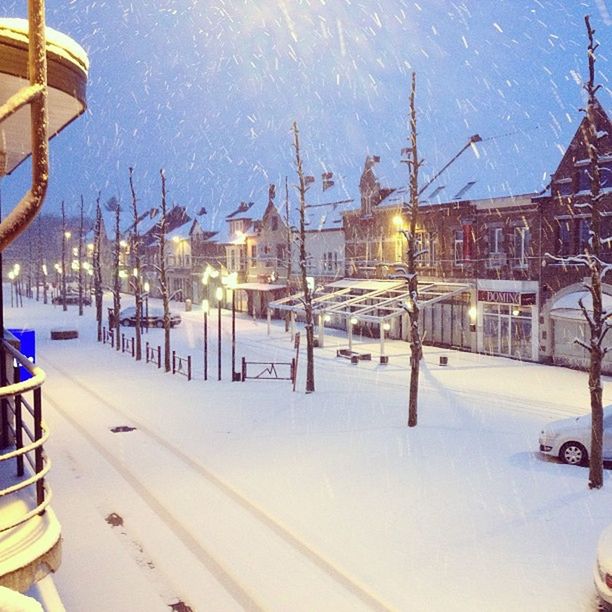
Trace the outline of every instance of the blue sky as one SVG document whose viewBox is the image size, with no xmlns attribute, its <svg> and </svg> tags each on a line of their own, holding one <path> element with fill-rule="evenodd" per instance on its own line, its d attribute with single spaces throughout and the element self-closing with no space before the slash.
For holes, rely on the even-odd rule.
<svg viewBox="0 0 612 612">
<path fill-rule="evenodd" d="M 490 163 L 478 165 L 478 185 L 484 193 L 535 191 L 545 185 L 578 125 L 583 97 L 580 80 L 586 72 L 585 14 L 590 14 L 601 45 L 598 61 L 602 105 L 610 111 L 609 59 L 612 49 L 610 8 L 604 0 L 421 0 L 157 0 L 47 0 L 47 24 L 72 36 L 88 51 L 91 64 L 87 113 L 52 142 L 52 176 L 45 210 L 58 210 L 61 199 L 75 212 L 81 192 L 90 207 L 100 189 L 104 200 L 114 195 L 128 201 L 128 166 L 134 166 L 137 192 L 143 208 L 159 204 L 159 168 L 165 168 L 170 199 L 194 211 L 203 206 L 210 212 L 204 225 L 215 228 L 239 201 L 266 198 L 268 182 L 295 181 L 291 128 L 294 119 L 299 123 L 306 172 L 315 176 L 328 169 L 342 178 L 349 192 L 358 198 L 358 180 L 367 153 L 382 156 L 380 171 L 392 184 L 402 184 L 405 168 L 398 163 L 401 147 L 406 146 L 409 85 L 412 71 L 416 71 L 420 154 L 424 158 L 423 177 L 441 167 L 476 132 L 489 141 L 485 152 Z M 27 166 L 2 181 L 4 206 L 15 203 L 30 179 Z M 25 0 L 3 0 L 0 16 L 25 16 Z M 461 164 L 478 161 L 469 150 Z"/>
</svg>

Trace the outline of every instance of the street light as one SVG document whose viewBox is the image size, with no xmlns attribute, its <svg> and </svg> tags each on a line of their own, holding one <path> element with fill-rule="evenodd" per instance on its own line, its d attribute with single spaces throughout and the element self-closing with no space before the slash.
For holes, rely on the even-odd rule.
<svg viewBox="0 0 612 612">
<path fill-rule="evenodd" d="M 48 271 L 47 264 L 43 262 L 42 266 L 43 280 L 44 283 L 43 288 L 43 303 L 46 304 L 48 303 L 47 288 L 47 279 Z"/>
<path fill-rule="evenodd" d="M 13 298 L 14 282 L 13 282 L 15 277 L 13 272 L 12 270 L 8 272 L 8 277 L 11 282 L 10 285 L 10 289 L 11 307 L 15 306 L 14 305 Z"/>
<path fill-rule="evenodd" d="M 232 336 L 232 382 L 239 381 L 240 379 L 235 367 L 236 359 L 236 329 L 235 325 L 236 317 L 236 299 L 235 299 L 237 283 L 237 272 L 233 272 L 226 277 L 226 284 L 228 288 L 227 291 L 231 292 L 232 316 L 232 322 L 231 326 Z"/>
<path fill-rule="evenodd" d="M 203 319 L 203 346 L 204 368 L 204 380 L 207 381 L 208 377 L 208 323 L 209 301 L 205 297 L 202 301 Z"/>
<path fill-rule="evenodd" d="M 144 296 L 145 302 L 145 324 L 146 322 L 145 328 L 147 334 L 149 331 L 149 300 L 148 302 L 150 286 L 149 281 L 145 281 L 143 287 L 145 292 Z"/>
<path fill-rule="evenodd" d="M 221 381 L 222 376 L 221 353 L 221 302 L 223 298 L 223 294 L 224 292 L 223 287 L 217 287 L 216 292 L 216 296 L 218 308 L 218 381 Z"/>
</svg>

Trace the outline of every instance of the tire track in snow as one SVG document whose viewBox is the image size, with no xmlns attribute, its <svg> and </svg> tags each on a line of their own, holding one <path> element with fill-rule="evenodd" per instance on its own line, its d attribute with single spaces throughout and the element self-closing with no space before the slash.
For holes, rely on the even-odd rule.
<svg viewBox="0 0 612 612">
<path fill-rule="evenodd" d="M 161 435 L 111 403 L 93 389 L 50 361 L 46 357 L 38 360 L 48 364 L 53 369 L 112 411 L 136 425 L 139 431 L 152 439 L 161 447 L 185 464 L 266 527 L 287 544 L 364 604 L 373 610 L 386 611 L 393 609 L 328 560 L 258 506 L 212 472 L 165 439 Z M 48 391 L 44 394 L 53 408 L 75 427 L 125 479 L 136 492 L 174 533 L 180 540 L 203 564 L 235 600 L 247 610 L 262 610 L 261 606 L 254 599 L 228 572 L 175 518 L 140 481 L 137 476 L 128 471 L 125 465 L 118 461 L 112 453 L 90 433 L 71 415 L 61 408 L 58 402 L 50 398 Z"/>
</svg>

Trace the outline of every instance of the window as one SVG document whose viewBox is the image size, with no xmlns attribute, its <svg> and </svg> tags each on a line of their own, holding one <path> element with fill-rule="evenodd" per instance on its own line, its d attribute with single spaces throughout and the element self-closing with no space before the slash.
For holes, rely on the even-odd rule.
<svg viewBox="0 0 612 612">
<path fill-rule="evenodd" d="M 454 231 L 454 263 L 458 265 L 462 265 L 464 261 L 464 234 L 463 229 L 459 229 Z"/>
<path fill-rule="evenodd" d="M 591 223 L 590 219 L 583 218 L 578 220 L 578 250 L 577 248 L 578 253 L 583 253 L 589 247 L 589 243 Z"/>
<path fill-rule="evenodd" d="M 600 178 L 601 188 L 612 188 L 612 161 L 606 161 L 604 162 L 600 162 Z"/>
<path fill-rule="evenodd" d="M 257 254 L 257 245 L 252 243 L 251 248 L 251 259 L 250 263 L 251 267 L 255 267 L 256 266 Z"/>
<path fill-rule="evenodd" d="M 266 267 L 270 267 L 274 264 L 273 263 L 271 255 L 271 250 L 270 245 L 266 244 L 263 249 L 265 264 Z"/>
<path fill-rule="evenodd" d="M 520 268 L 526 268 L 528 261 L 528 252 L 530 248 L 530 230 L 526 227 L 514 227 L 514 266 Z"/>
<path fill-rule="evenodd" d="M 496 255 L 504 253 L 503 244 L 503 227 L 489 227 L 489 255 Z"/>
<path fill-rule="evenodd" d="M 569 219 L 562 219 L 558 221 L 557 250 L 557 255 L 562 256 L 570 255 L 572 250 L 572 242 L 571 223 Z"/>
<path fill-rule="evenodd" d="M 283 265 L 287 262 L 285 262 L 286 258 L 286 245 L 281 243 L 277 243 L 276 246 L 276 251 L 277 265 Z"/>
<path fill-rule="evenodd" d="M 402 234 L 398 233 L 395 239 L 394 249 L 395 257 L 395 261 L 398 262 L 404 261 L 403 260 L 404 238 Z"/>
<path fill-rule="evenodd" d="M 557 180 L 554 184 L 558 192 L 558 194 L 562 196 L 571 194 L 573 190 L 573 182 L 571 178 L 564 178 Z"/>
<path fill-rule="evenodd" d="M 432 266 L 435 262 L 435 235 L 431 232 L 421 231 L 417 231 L 415 235 L 416 253 L 418 256 L 416 261 L 417 265 L 426 266 Z"/>
<path fill-rule="evenodd" d="M 270 219 L 270 227 L 272 231 L 274 231 L 278 230 L 278 218 L 276 215 L 272 215 Z"/>
<path fill-rule="evenodd" d="M 333 273 L 337 271 L 338 265 L 338 252 L 325 252 L 323 255 L 323 273 L 328 272 Z"/>
<path fill-rule="evenodd" d="M 578 169 L 578 191 L 589 191 L 591 187 L 591 178 L 588 166 L 583 166 Z"/>
</svg>

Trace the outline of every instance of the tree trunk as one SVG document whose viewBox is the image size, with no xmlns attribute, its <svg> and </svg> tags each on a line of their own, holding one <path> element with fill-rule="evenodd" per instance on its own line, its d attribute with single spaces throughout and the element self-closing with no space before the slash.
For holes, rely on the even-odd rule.
<svg viewBox="0 0 612 612">
<path fill-rule="evenodd" d="M 418 283 L 416 268 L 416 229 L 419 205 L 418 170 L 421 163 L 418 158 L 415 97 L 416 91 L 416 76 L 413 72 L 410 100 L 410 139 L 411 143 L 409 165 L 410 220 L 410 227 L 407 237 L 408 246 L 407 259 L 408 285 L 409 292 L 408 305 L 408 311 L 410 323 L 410 338 L 411 358 L 408 426 L 413 427 L 417 425 L 418 404 L 418 386 L 420 361 L 422 357 L 422 344 L 419 326 Z"/>
<path fill-rule="evenodd" d="M 591 283 L 590 290 L 593 303 L 592 321 L 589 321 L 587 310 L 582 308 L 589 324 L 591 333 L 590 350 L 589 386 L 592 420 L 590 464 L 589 471 L 589 488 L 601 488 L 603 484 L 603 418 L 601 372 L 601 364 L 605 351 L 602 347 L 606 322 L 602 304 L 602 277 L 604 273 L 601 258 L 601 214 L 600 210 L 601 192 L 601 182 L 599 162 L 598 140 L 596 122 L 596 93 L 598 88 L 595 84 L 595 52 L 598 46 L 594 41 L 594 31 L 591 26 L 588 15 L 585 20 L 589 42 L 588 53 L 589 79 L 585 86 L 588 96 L 586 115 L 587 120 L 584 138 L 589 159 L 589 172 L 591 179 L 590 207 L 591 211 L 591 235 L 587 252 L 587 259 L 591 274 Z"/>
<path fill-rule="evenodd" d="M 84 220 L 84 202 L 83 197 L 81 194 L 80 205 L 79 232 L 77 253 L 78 265 L 78 302 L 79 316 L 83 316 L 83 272 L 82 274 L 83 264 L 82 258 L 83 252 Z"/>
<path fill-rule="evenodd" d="M 93 259 L 94 285 L 96 312 L 97 328 L 97 335 L 98 343 L 102 341 L 103 294 L 102 285 L 101 260 L 101 241 L 102 215 L 100 205 L 100 194 L 98 194 L 96 205 L 96 219 L 94 229 L 94 244 Z"/>
<path fill-rule="evenodd" d="M 294 146 L 295 150 L 297 171 L 299 179 L 300 209 L 300 265 L 305 315 L 306 347 L 307 365 L 305 392 L 310 393 L 315 392 L 314 361 L 314 332 L 312 299 L 313 289 L 308 285 L 307 274 L 307 261 L 305 239 L 305 194 L 308 188 L 306 183 L 302 165 L 299 140 L 299 130 L 296 122 L 293 123 L 294 139 Z"/>
<path fill-rule="evenodd" d="M 114 265 L 113 301 L 113 306 L 114 316 L 113 327 L 115 339 L 115 350 L 120 351 L 120 324 L 119 315 L 121 306 L 120 291 L 120 251 L 121 247 L 120 224 L 120 206 L 117 200 L 115 211 L 115 232 Z"/>
<path fill-rule="evenodd" d="M 137 362 L 142 359 L 142 342 L 141 319 L 143 305 L 142 288 L 142 277 L 140 249 L 140 238 L 138 230 L 138 218 L 137 201 L 133 183 L 133 168 L 129 167 L 129 181 L 132 198 L 133 221 L 132 244 L 132 250 L 134 261 L 134 279 L 133 277 L 136 313 L 135 320 L 135 358 Z"/>
<path fill-rule="evenodd" d="M 65 212 L 64 202 L 62 201 L 61 205 L 62 225 L 62 251 L 61 272 L 62 276 L 61 281 L 61 295 L 63 306 L 63 311 L 67 311 L 66 296 L 66 246 L 67 236 Z"/>
<path fill-rule="evenodd" d="M 171 370 L 170 324 L 169 296 L 167 284 L 165 260 L 166 222 L 167 208 L 165 175 L 163 169 L 160 172 L 162 186 L 161 217 L 159 231 L 159 258 L 160 290 L 161 288 L 164 317 L 164 365 L 166 373 Z"/>
</svg>

